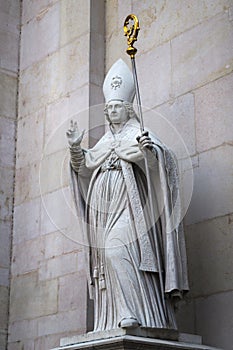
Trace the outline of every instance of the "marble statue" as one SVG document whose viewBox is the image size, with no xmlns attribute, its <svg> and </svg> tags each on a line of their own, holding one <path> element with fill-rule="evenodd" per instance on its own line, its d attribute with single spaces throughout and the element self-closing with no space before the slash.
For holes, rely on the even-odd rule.
<svg viewBox="0 0 233 350">
<path fill-rule="evenodd" d="M 188 289 L 185 246 L 181 220 L 172 221 L 173 208 L 179 201 L 179 191 L 176 161 L 171 151 L 148 130 L 141 135 L 138 118 L 132 106 L 135 90 L 132 74 L 128 67 L 122 60 L 118 60 L 109 71 L 105 79 L 103 90 L 106 101 L 104 112 L 110 128 L 92 149 L 83 149 L 81 145 L 83 134 L 78 132 L 77 123 L 73 121 L 67 133 L 70 150 L 72 188 L 77 209 L 83 218 L 85 225 L 85 236 L 89 244 L 88 263 L 88 272 L 91 296 L 94 300 L 94 331 L 102 331 L 116 328 L 137 327 L 162 328 L 177 329 L 174 313 L 174 298 L 180 298 Z M 148 187 L 145 171 L 144 156 L 145 152 L 149 163 L 152 196 L 154 205 L 152 218 L 148 206 Z M 155 234 L 159 243 L 159 255 L 155 248 Z M 159 278 L 159 260 L 163 282 Z"/>
</svg>

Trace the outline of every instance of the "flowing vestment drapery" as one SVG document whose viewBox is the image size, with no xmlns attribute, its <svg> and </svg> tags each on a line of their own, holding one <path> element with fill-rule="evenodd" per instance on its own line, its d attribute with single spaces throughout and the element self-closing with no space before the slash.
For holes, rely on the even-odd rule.
<svg viewBox="0 0 233 350">
<path fill-rule="evenodd" d="M 172 302 L 169 296 L 173 291 L 188 291 L 185 248 L 182 226 L 179 222 L 180 209 L 178 183 L 176 164 L 170 151 L 158 140 L 152 137 L 154 148 L 149 154 L 150 173 L 153 191 L 152 196 L 154 204 L 154 217 L 150 219 L 148 207 L 147 184 L 144 172 L 144 160 L 136 139 L 140 132 L 138 121 L 133 119 L 128 121 L 120 132 L 115 134 L 111 131 L 106 133 L 93 149 L 85 151 L 85 161 L 78 173 L 71 169 L 72 186 L 77 207 L 84 219 L 85 227 L 85 233 L 89 246 L 88 264 L 90 268 L 91 293 L 94 299 L 95 307 L 95 320 L 94 331 L 117 328 L 123 318 L 136 318 L 142 327 L 168 328 L 176 328 Z M 158 259 L 160 259 L 164 281 L 164 294 L 162 296 L 158 272 Z M 156 255 L 154 234 L 157 234 L 159 245 L 159 256 Z M 162 298 L 165 298 L 165 311 Z M 176 209 L 172 211 L 175 205 Z"/>
</svg>

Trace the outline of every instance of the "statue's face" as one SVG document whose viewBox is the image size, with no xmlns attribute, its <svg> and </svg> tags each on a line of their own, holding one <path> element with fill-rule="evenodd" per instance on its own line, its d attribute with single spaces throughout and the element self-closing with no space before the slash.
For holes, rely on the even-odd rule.
<svg viewBox="0 0 233 350">
<path fill-rule="evenodd" d="M 129 119 L 127 110 L 126 109 L 122 102 L 117 100 L 113 100 L 108 103 L 108 105 L 107 109 L 110 122 L 110 123 L 115 124 L 119 124 L 124 123 Z"/>
</svg>

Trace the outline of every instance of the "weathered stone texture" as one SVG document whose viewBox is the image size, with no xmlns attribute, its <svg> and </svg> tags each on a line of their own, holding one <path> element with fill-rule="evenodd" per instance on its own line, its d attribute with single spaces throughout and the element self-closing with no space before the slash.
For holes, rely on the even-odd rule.
<svg viewBox="0 0 233 350">
<path fill-rule="evenodd" d="M 140 85 L 141 101 L 143 106 L 147 108 L 151 108 L 163 103 L 169 100 L 171 91 L 171 69 L 170 44 L 166 43 L 144 54 L 139 56 L 137 60 L 138 72 L 138 80 L 140 81 Z M 129 57 L 125 57 L 126 62 L 129 61 Z M 147 69 L 150 67 L 151 65 L 151 69 Z"/>
<path fill-rule="evenodd" d="M 16 155 L 17 159 L 16 166 L 17 168 L 21 168 L 35 162 L 40 160 L 42 156 L 43 142 L 44 117 L 45 112 L 43 108 L 36 113 L 32 115 L 25 118 L 19 120 L 18 124 L 17 143 L 17 150 Z"/>
<path fill-rule="evenodd" d="M 0 143 L 1 153 L 0 162 L 0 166 L 5 167 L 12 167 L 13 169 L 14 163 L 14 153 L 15 145 L 14 147 L 15 139 L 15 121 L 2 117 L 0 119 Z"/>
<path fill-rule="evenodd" d="M 43 335 L 62 333 L 66 332 L 66 333 L 74 331 L 84 331 L 86 327 L 86 323 L 85 314 L 81 313 L 76 310 L 70 310 L 72 311 L 65 312 L 61 312 L 55 315 L 45 317 L 41 317 L 38 321 L 38 336 L 45 336 Z"/>
<path fill-rule="evenodd" d="M 195 113 L 194 98 L 193 94 L 189 93 L 184 95 L 161 106 L 154 109 L 150 112 L 145 114 L 145 124 L 168 146 L 175 152 L 178 158 L 185 158 L 188 154 L 182 154 L 184 148 L 183 143 L 185 144 L 187 148 L 190 155 L 196 154 L 195 135 Z"/>
<path fill-rule="evenodd" d="M 77 121 L 80 131 L 99 127 L 96 136 L 85 134 L 83 146 L 93 145 L 103 132 L 104 119 L 101 106 L 95 106 L 103 101 L 102 86 L 104 67 L 107 71 L 115 60 L 122 57 L 130 67 L 130 58 L 125 54 L 126 42 L 122 28 L 126 14 L 135 13 L 139 16 L 141 28 L 136 46 L 139 50 L 136 58 L 142 105 L 153 110 L 145 112 L 145 125 L 149 127 L 171 147 L 177 150 L 179 159 L 182 152 L 179 145 L 181 135 L 192 159 L 183 166 L 187 174 L 191 176 L 191 160 L 194 166 L 195 184 L 192 202 L 186 221 L 186 230 L 190 276 L 192 292 L 177 308 L 178 321 L 182 331 L 202 334 L 206 343 L 227 348 L 232 344 L 230 306 L 233 300 L 229 290 L 233 289 L 231 220 L 232 196 L 230 188 L 231 147 L 227 144 L 231 141 L 232 87 L 232 25 L 229 0 L 205 0 L 193 2 L 189 7 L 183 0 L 173 1 L 109 0 L 105 2 L 105 13 L 102 0 L 87 1 L 83 0 L 22 0 L 22 33 L 19 86 L 19 109 L 15 198 L 11 301 L 9 335 L 9 350 L 39 350 L 57 347 L 61 336 L 86 332 L 88 321 L 87 285 L 84 273 L 86 266 L 81 225 L 77 220 L 68 183 L 68 165 L 66 131 L 72 118 Z M 0 165 L 3 170 L 5 184 L 0 192 L 1 218 L 8 219 L 3 229 L 10 234 L 10 223 L 11 203 L 5 200 L 12 191 L 12 171 L 7 175 L 6 168 L 14 169 L 14 124 L 17 88 L 15 44 L 12 40 L 6 44 L 4 53 L 8 56 L 10 47 L 14 56 L 2 64 L 14 71 L 0 71 L 0 131 L 4 127 L 1 144 L 5 153 L 0 158 Z M 19 1 L 0 2 L 0 33 L 9 30 L 8 38 L 13 38 L 17 33 Z M 9 256 L 0 243 L 0 285 L 6 288 L 8 284 L 9 272 L 7 267 Z M 9 245 L 9 236 L 2 236 L 4 247 Z M 106 37 L 102 30 L 106 22 Z M 95 107 L 88 111 L 89 104 Z M 185 186 L 190 188 L 188 180 Z"/>
<path fill-rule="evenodd" d="M 25 241 L 33 239 L 39 236 L 40 232 L 40 214 L 41 202 L 40 198 L 39 198 L 23 203 L 15 207 L 14 216 L 14 223 L 13 242 L 16 244 Z"/>
<path fill-rule="evenodd" d="M 1 286 L 0 287 L 0 311 L 1 309 L 0 316 L 0 329 L 4 329 L 6 330 L 8 319 L 8 301 L 7 303 L 9 290 L 7 287 Z"/>
<path fill-rule="evenodd" d="M 78 126 L 80 131 L 84 129 L 88 130 L 88 110 L 87 108 L 89 100 L 89 96 L 88 91 L 89 87 L 86 83 L 86 85 L 72 93 L 57 101 L 47 106 L 45 129 L 45 146 L 44 151 L 45 155 L 56 152 L 62 149 L 67 149 L 67 141 L 66 137 L 65 132 L 69 127 L 69 123 L 71 119 L 78 121 Z"/>
<path fill-rule="evenodd" d="M 207 85 L 195 91 L 196 119 L 197 148 L 200 153 L 210 148 L 218 146 L 226 142 L 231 142 L 233 139 L 233 125 L 232 121 L 233 101 L 232 95 L 233 89 L 233 74 L 230 74 Z"/>
<path fill-rule="evenodd" d="M 34 18 L 30 22 L 26 23 L 22 26 L 21 43 L 21 69 L 23 70 L 34 63 L 40 61 L 44 57 L 54 52 L 58 49 L 59 45 L 60 21 L 60 3 L 56 2 L 54 6 L 48 7 L 42 11 Z"/>
<path fill-rule="evenodd" d="M 22 117 L 27 115 L 52 102 L 85 85 L 88 81 L 88 49 L 87 45 L 88 39 L 88 33 L 79 38 L 37 63 L 22 72 L 20 79 L 20 89 L 19 112 Z"/>
<path fill-rule="evenodd" d="M 44 157 L 40 162 L 39 175 L 39 182 L 40 190 L 41 194 L 48 193 L 69 185 L 69 180 L 68 176 L 69 174 L 67 170 L 69 167 L 69 158 L 68 149 L 63 150 Z M 43 157 L 43 153 L 42 156 Z"/>
<path fill-rule="evenodd" d="M 15 119 L 16 111 L 16 104 L 17 84 L 17 78 L 13 75 L 7 74 L 4 72 L 0 72 L 0 115 L 3 116 L 10 118 Z"/>
<path fill-rule="evenodd" d="M 5 220 L 10 220 L 12 215 L 13 194 L 13 186 L 12 186 L 14 179 L 14 170 L 10 168 L 2 167 L 0 167 L 1 176 L 0 187 L 0 219 Z M 8 235 L 10 232 L 9 230 Z"/>
<path fill-rule="evenodd" d="M 190 291 L 189 298 L 193 297 L 210 295 L 221 292 L 231 290 L 233 282 L 233 257 L 232 253 L 233 245 L 233 237 L 232 233 L 233 227 L 233 223 L 229 215 L 205 221 L 192 225 L 186 227 L 186 239 L 189 268 Z"/>
<path fill-rule="evenodd" d="M 10 220 L 0 220 L 0 229 L 1 235 L 0 254 L 0 267 L 9 268 L 10 260 L 10 256 L 9 251 L 10 253 L 11 239 L 11 226 L 12 224 Z M 1 286 L 1 282 L 0 284 Z"/>
<path fill-rule="evenodd" d="M 186 219 L 186 224 L 189 224 L 212 218 L 228 214 L 232 212 L 233 202 L 232 191 L 233 185 L 232 172 L 232 147 L 229 145 L 226 145 L 210 150 L 199 155 L 199 167 L 194 169 L 194 188 L 193 195 L 189 210 Z"/>
<path fill-rule="evenodd" d="M 5 268 L 0 268 L 0 286 L 4 286 L 9 287 L 9 267 Z M 7 250 L 8 256 L 8 260 L 9 258 L 9 249 L 8 251 L 5 247 L 6 252 Z"/>
<path fill-rule="evenodd" d="M 165 2 L 161 0 L 155 2 L 152 0 L 140 1 L 142 0 L 132 0 L 132 11 L 128 6 L 127 10 L 123 15 L 123 21 L 118 25 L 122 26 L 126 14 L 131 12 L 136 14 L 140 20 L 141 30 L 139 37 L 138 47 L 140 47 L 140 50 L 146 51 L 150 50 L 154 47 L 173 38 L 204 21 L 226 10 L 229 6 L 229 0 L 210 0 L 196 1 L 196 2 L 186 6 L 185 5 L 183 0 Z"/>
<path fill-rule="evenodd" d="M 38 16 L 39 17 L 48 11 L 48 9 L 58 0 L 39 0 L 41 1 L 33 0 L 29 1 L 25 0 L 23 0 L 22 13 L 22 24 L 24 24 L 30 22 L 33 18 Z"/>
<path fill-rule="evenodd" d="M 11 308 L 10 321 L 12 322 L 22 320 L 32 319 L 37 317 L 42 316 L 53 314 L 57 312 L 57 301 L 58 285 L 57 280 L 43 281 L 38 282 L 37 273 L 33 272 L 28 274 L 13 278 L 11 286 Z"/>
<path fill-rule="evenodd" d="M 4 31 L 0 29 L 0 43 L 1 41 L 0 50 L 1 64 L 1 68 L 12 71 L 13 72 L 17 72 L 18 68 L 18 33 L 13 33 L 8 31 Z"/>
<path fill-rule="evenodd" d="M 19 341 L 23 339 L 33 339 L 37 337 L 38 335 L 38 320 L 36 319 L 30 319 L 32 320 L 27 320 L 17 321 L 11 322 L 9 326 L 9 342 L 12 343 Z"/>
<path fill-rule="evenodd" d="M 232 317 L 233 299 L 233 291 L 228 291 L 230 292 L 221 293 L 209 296 L 208 298 L 201 298 L 196 301 L 197 309 L 196 313 L 197 325 L 197 332 L 203 336 L 203 342 L 207 344 L 215 346 L 225 350 L 231 350 L 232 346 L 232 337 L 233 321 Z"/>
<path fill-rule="evenodd" d="M 69 188 L 63 188 L 63 189 L 47 194 L 42 197 L 42 201 L 41 226 L 41 233 L 44 234 L 51 233 L 59 230 L 64 236 L 78 243 L 83 244 L 84 238 L 82 233 L 81 224 L 77 218 L 71 193 Z"/>
<path fill-rule="evenodd" d="M 90 29 L 90 25 L 87 20 L 90 9 L 90 5 L 89 1 L 81 0 L 78 1 L 74 0 L 69 0 L 65 1 L 62 1 L 60 7 L 61 5 L 60 14 L 60 45 L 62 46 L 70 42 L 76 38 L 79 37 L 85 33 Z"/>
<path fill-rule="evenodd" d="M 62 256 L 55 257 L 46 261 L 46 260 L 41 263 L 41 266 L 39 272 L 39 279 L 40 281 L 53 279 L 58 277 L 61 276 L 76 272 L 78 270 L 77 259 L 77 253 L 69 253 L 71 254 L 60 255 Z"/>
<path fill-rule="evenodd" d="M 171 41 L 172 53 L 172 68 L 173 72 L 172 83 L 172 94 L 177 96 L 207 83 L 231 71 L 233 67 L 233 63 L 232 59 L 233 55 L 233 32 L 232 23 L 230 23 L 228 13 L 225 13 L 211 19 L 207 22 L 204 22 L 190 30 L 175 38 Z"/>
<path fill-rule="evenodd" d="M 39 196 L 40 194 L 40 166 L 41 164 L 39 160 L 38 162 L 29 164 L 28 166 L 23 166 L 25 167 L 16 169 L 15 178 L 16 185 L 15 190 L 15 204 L 16 206 Z"/>
<path fill-rule="evenodd" d="M 0 1 L 0 174 L 0 266 L 0 349 L 3 350 L 7 349 L 7 332 L 8 322 L 9 300 L 9 282 L 10 262 L 12 231 L 12 222 L 14 175 L 15 157 L 15 145 L 16 125 L 15 125 L 17 106 L 17 84 L 19 34 L 20 12 L 20 1 L 16 0 L 9 0 L 7 1 Z"/>
<path fill-rule="evenodd" d="M 38 269 L 39 267 L 40 262 L 43 260 L 44 256 L 44 244 L 43 239 L 38 239 L 30 240 L 13 246 L 12 259 L 12 267 L 11 272 L 13 276 L 15 276 L 27 273 Z"/>
<path fill-rule="evenodd" d="M 45 242 L 45 259 L 50 259 L 63 254 L 74 252 L 78 252 L 78 261 L 79 261 L 79 257 L 81 254 L 81 247 L 75 242 L 71 240 L 66 236 L 59 231 L 58 232 L 54 232 L 50 234 L 44 236 Z M 78 264 L 79 267 L 79 262 Z"/>
<path fill-rule="evenodd" d="M 77 309 L 80 314 L 85 314 L 86 303 L 86 299 L 87 295 L 83 291 L 87 285 L 87 279 L 85 275 L 83 276 L 77 273 L 66 276 L 59 278 L 59 290 L 58 305 L 59 311 L 67 311 Z"/>
</svg>

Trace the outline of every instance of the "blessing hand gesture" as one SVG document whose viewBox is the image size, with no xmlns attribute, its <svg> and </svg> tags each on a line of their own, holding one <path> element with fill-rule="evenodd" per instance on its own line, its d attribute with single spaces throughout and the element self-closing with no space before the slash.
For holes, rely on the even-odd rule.
<svg viewBox="0 0 233 350">
<path fill-rule="evenodd" d="M 70 127 L 66 133 L 69 145 L 71 146 L 76 145 L 80 145 L 81 141 L 82 141 L 85 130 L 82 131 L 81 134 L 79 133 L 77 124 L 76 120 L 74 123 L 72 119 L 70 123 Z"/>
</svg>

